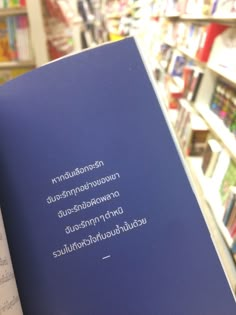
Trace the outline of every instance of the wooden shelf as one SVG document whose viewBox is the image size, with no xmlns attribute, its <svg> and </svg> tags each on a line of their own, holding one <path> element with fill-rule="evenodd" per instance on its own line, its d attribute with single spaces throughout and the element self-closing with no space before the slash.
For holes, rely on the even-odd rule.
<svg viewBox="0 0 236 315">
<path fill-rule="evenodd" d="M 229 152 L 233 159 L 236 160 L 236 139 L 235 137 L 224 124 L 224 123 L 217 115 L 213 113 L 207 105 L 203 104 L 196 104 L 196 109 L 198 112 L 204 119 L 214 134 L 223 142 L 225 147 Z"/>
<path fill-rule="evenodd" d="M 27 10 L 26 7 L 19 7 L 17 8 L 12 8 L 0 9 L 0 17 L 8 16 L 17 15 L 27 14 Z"/>
<path fill-rule="evenodd" d="M 34 61 L 11 61 L 7 62 L 0 62 L 0 69 L 15 68 L 27 68 L 25 67 L 34 68 L 35 66 L 35 65 Z"/>
</svg>

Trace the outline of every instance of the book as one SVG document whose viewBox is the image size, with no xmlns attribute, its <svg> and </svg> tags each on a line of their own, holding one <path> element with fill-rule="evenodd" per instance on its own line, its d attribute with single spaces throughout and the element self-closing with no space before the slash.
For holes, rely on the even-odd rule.
<svg viewBox="0 0 236 315">
<path fill-rule="evenodd" d="M 175 125 L 176 133 L 179 138 L 180 142 L 181 140 L 182 134 L 185 132 L 184 128 L 186 125 L 186 121 L 188 120 L 188 116 L 190 116 L 193 111 L 193 109 L 191 105 L 184 99 L 181 99 L 179 103 L 180 105 Z"/>
<path fill-rule="evenodd" d="M 8 32 L 7 23 L 5 18 L 0 18 L 0 62 L 10 61 L 11 60 L 10 45 L 9 46 Z"/>
<path fill-rule="evenodd" d="M 191 156 L 202 156 L 203 153 L 206 145 L 207 138 L 209 133 L 209 129 L 204 120 L 198 115 L 194 113 L 189 113 L 189 114 L 186 118 L 186 122 L 184 126 L 183 125 L 183 130 L 181 138 L 183 151 L 184 151 L 184 154 Z"/>
<path fill-rule="evenodd" d="M 197 95 L 203 75 L 203 70 L 201 68 L 197 67 L 195 67 L 192 77 L 191 82 L 189 86 L 189 91 L 188 89 L 187 95 L 186 97 L 188 101 L 193 102 L 194 102 Z"/>
<path fill-rule="evenodd" d="M 140 47 L 134 38 L 128 38 L 73 55 L 48 64 L 7 83 L 0 88 L 0 188 L 0 203 L 20 300 L 24 314 L 45 315 L 96 315 L 124 314 L 129 315 L 183 314 L 193 315 L 197 314 L 234 315 L 236 310 L 235 301 L 200 208 L 187 176 L 158 98 L 158 93 L 153 86 L 154 82 Z"/>
<path fill-rule="evenodd" d="M 214 185 L 216 188 L 216 190 L 220 191 L 221 185 L 224 177 L 229 166 L 231 159 L 230 155 L 229 154 L 226 150 L 222 148 L 222 150 L 219 155 L 216 165 L 211 178 L 212 183 L 214 183 Z"/>
<path fill-rule="evenodd" d="M 17 55 L 17 59 L 20 61 L 29 61 L 33 59 L 32 52 L 30 37 L 29 30 L 29 24 L 28 17 L 24 15 L 20 15 L 16 17 L 16 28 L 15 33 L 16 39 Z"/>
<path fill-rule="evenodd" d="M 229 223 L 229 219 L 231 215 L 235 204 L 236 196 L 236 187 L 232 186 L 229 189 L 229 193 L 225 205 L 226 203 L 223 219 L 224 224 L 227 225 Z M 229 226 L 233 223 L 231 222 Z"/>
<path fill-rule="evenodd" d="M 236 221 L 235 221 L 229 231 L 232 238 L 236 238 Z"/>
<path fill-rule="evenodd" d="M 222 150 L 222 148 L 218 141 L 214 139 L 209 139 L 207 142 L 207 144 L 203 154 L 202 169 L 205 176 L 210 177 L 213 175 L 220 154 Z"/>
<path fill-rule="evenodd" d="M 178 53 L 174 52 L 171 59 L 170 63 L 168 67 L 168 72 L 169 72 L 171 76 L 178 76 L 182 77 L 183 73 L 183 70 L 186 63 L 186 61 L 185 57 Z"/>
<path fill-rule="evenodd" d="M 16 18 L 13 16 L 8 16 L 6 19 L 7 23 L 8 33 L 8 37 L 10 52 L 10 59 L 12 60 L 16 60 L 17 58 L 16 38 Z"/>
<path fill-rule="evenodd" d="M 221 185 L 220 190 L 220 194 L 223 206 L 224 204 L 225 206 L 226 201 L 229 196 L 230 192 L 230 187 L 236 185 L 236 165 L 234 161 L 232 160 L 230 160 L 230 162 L 224 175 Z"/>
<path fill-rule="evenodd" d="M 207 62 L 211 51 L 212 46 L 214 42 L 215 38 L 228 28 L 228 26 L 226 25 L 221 24 L 217 23 L 211 23 L 207 25 L 202 27 L 201 28 L 201 38 L 198 50 L 196 54 L 197 59 L 202 62 Z"/>
<path fill-rule="evenodd" d="M 227 228 L 229 231 L 232 237 L 234 238 L 234 226 L 236 223 L 236 202 L 235 198 L 231 198 L 233 199 L 232 202 L 232 207 L 229 215 L 227 224 Z"/>
</svg>

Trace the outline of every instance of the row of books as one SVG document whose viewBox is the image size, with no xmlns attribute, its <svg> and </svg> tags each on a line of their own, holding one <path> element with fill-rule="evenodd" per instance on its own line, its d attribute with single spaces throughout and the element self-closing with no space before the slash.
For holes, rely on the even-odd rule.
<svg viewBox="0 0 236 315">
<path fill-rule="evenodd" d="M 195 24 L 197 23 L 179 22 L 175 22 L 167 20 L 163 20 L 160 24 L 161 29 L 163 33 L 162 36 L 163 41 L 172 45 L 176 45 L 180 49 L 187 53 L 190 56 L 202 62 L 206 62 L 208 61 L 212 46 L 217 36 L 226 30 L 228 27 L 227 25 L 216 23 L 209 23 L 205 25 Z"/>
<path fill-rule="evenodd" d="M 42 0 L 45 2 L 43 2 L 46 7 L 47 11 L 49 14 L 51 16 L 56 18 L 62 22 L 68 25 L 70 25 L 73 20 L 75 17 L 75 13 L 72 6 L 71 1 L 67 0 Z"/>
<path fill-rule="evenodd" d="M 177 15 L 175 14 L 181 15 L 185 14 L 197 16 L 208 16 L 226 15 L 235 15 L 235 0 L 211 0 L 213 1 L 205 0 L 198 1 L 194 0 L 165 0 L 161 1 L 157 0 L 155 2 L 155 14 L 158 15 Z"/>
<path fill-rule="evenodd" d="M 178 139 L 183 151 L 185 155 L 192 156 L 201 156 L 205 149 L 206 143 L 209 133 L 209 128 L 201 117 L 194 112 L 192 107 L 189 103 L 182 99 L 179 104 L 178 114 L 175 123 L 175 128 Z"/>
<path fill-rule="evenodd" d="M 215 139 L 211 136 L 207 141 L 205 148 L 203 152 L 202 167 L 203 174 L 217 184 L 216 186 L 219 187 L 220 198 L 225 211 L 223 219 L 226 226 L 229 218 L 229 213 L 234 201 L 232 197 L 234 197 L 236 181 L 236 163 L 228 154 L 224 149 L 223 145 L 219 141 Z M 221 173 L 221 175 L 218 174 Z"/>
<path fill-rule="evenodd" d="M 222 221 L 227 229 L 233 241 L 233 245 L 230 249 L 236 260 L 236 186 L 236 163 L 229 155 L 220 143 L 211 135 L 210 131 L 202 118 L 197 114 L 195 112 L 193 108 L 188 102 L 181 100 L 179 103 L 179 107 L 177 117 L 174 125 L 179 142 L 184 154 L 188 156 L 197 156 L 202 157 L 201 169 L 205 177 L 209 178 L 212 185 L 216 189 L 215 193 L 219 194 L 219 198 L 223 211 Z"/>
<path fill-rule="evenodd" d="M 106 28 L 106 24 L 103 12 L 102 11 L 102 3 L 98 0 L 81 0 L 77 2 L 77 10 L 82 21 L 81 34 L 81 38 L 82 48 L 89 48 L 108 41 L 109 39 L 108 33 Z"/>
<path fill-rule="evenodd" d="M 12 16 L 4 17 L 0 19 L 0 62 L 13 61 L 27 61 L 33 59 L 32 49 L 29 30 L 29 24 L 27 15 L 21 15 L 17 16 Z"/>
<path fill-rule="evenodd" d="M 174 107 L 172 106 L 174 99 L 184 98 L 190 102 L 194 102 L 196 98 L 202 79 L 204 72 L 202 68 L 198 66 L 191 62 L 177 50 L 173 49 L 173 48 L 166 44 L 162 44 L 160 51 L 158 55 L 158 62 L 163 70 L 167 73 L 167 77 L 171 77 L 171 80 L 165 80 L 168 81 L 173 81 L 177 83 L 175 87 L 171 84 L 166 84 L 166 90 L 168 91 L 169 99 L 171 100 L 170 107 Z M 172 87 L 174 88 L 172 92 Z"/>
<path fill-rule="evenodd" d="M 224 212 L 223 221 L 228 231 L 228 232 L 233 240 L 233 243 L 231 247 L 231 251 L 236 263 L 236 164 L 235 162 L 231 160 L 228 167 L 227 171 L 222 182 L 221 189 L 221 196 L 225 198 L 223 199 L 224 203 Z"/>
<path fill-rule="evenodd" d="M 146 22 L 151 18 L 152 14 L 152 10 L 151 3 L 153 1 L 131 0 L 123 0 L 118 1 L 107 1 L 103 8 L 104 14 L 106 18 L 107 28 L 111 34 L 115 34 L 121 36 L 125 36 L 134 35 L 142 29 L 144 28 Z"/>
<path fill-rule="evenodd" d="M 161 63 L 168 74 L 173 77 L 180 77 L 183 81 L 180 87 L 178 95 L 171 93 L 171 97 L 177 98 L 182 97 L 186 98 L 190 102 L 194 102 L 198 93 L 201 82 L 204 72 L 202 68 L 189 62 L 187 58 L 185 57 L 179 52 L 168 45 L 167 44 L 163 44 L 160 49 L 159 58 L 162 58 Z M 209 105 L 211 110 L 222 119 L 226 127 L 236 136 L 236 91 L 234 86 L 228 83 L 222 79 L 218 79 L 216 82 L 214 91 Z"/>
<path fill-rule="evenodd" d="M 230 186 L 229 193 L 225 207 L 225 211 L 223 219 L 223 221 L 228 230 L 230 234 L 233 239 L 236 239 L 236 186 Z"/>
<path fill-rule="evenodd" d="M 227 127 L 232 132 L 236 135 L 236 92 L 235 87 L 232 86 L 226 82 L 219 79 L 220 80 L 217 80 L 210 105 L 210 108 L 216 115 L 222 119 Z"/>
<path fill-rule="evenodd" d="M 217 183 L 216 187 L 219 187 L 220 198 L 222 203 L 223 211 L 223 215 L 222 220 L 227 230 L 233 241 L 232 245 L 230 249 L 236 261 L 236 164 L 227 154 L 224 150 L 222 145 L 215 139 L 208 139 L 206 147 L 203 153 L 202 168 L 204 175 L 212 179 L 212 183 Z"/>
<path fill-rule="evenodd" d="M 72 25 L 77 15 L 69 0 L 62 1 L 58 0 L 43 0 L 42 4 L 45 12 L 44 17 L 45 30 L 46 34 L 49 54 L 51 60 L 57 59 L 70 53 L 74 51 L 74 46 Z"/>
<path fill-rule="evenodd" d="M 9 8 L 25 7 L 26 5 L 26 0 L 0 0 L 0 9 Z"/>
<path fill-rule="evenodd" d="M 223 211 L 222 221 L 226 228 L 233 241 L 232 245 L 230 249 L 236 261 L 236 194 L 236 162 L 232 160 L 221 144 L 211 136 L 207 140 L 205 148 L 202 155 L 202 171 L 205 176 L 210 179 L 211 185 L 217 189 L 219 194 L 222 207 Z"/>
</svg>

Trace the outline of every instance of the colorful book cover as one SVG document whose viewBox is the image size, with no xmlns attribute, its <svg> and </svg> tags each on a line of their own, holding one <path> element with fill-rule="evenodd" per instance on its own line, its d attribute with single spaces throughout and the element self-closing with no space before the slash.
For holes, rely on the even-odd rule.
<svg viewBox="0 0 236 315">
<path fill-rule="evenodd" d="M 232 160 L 231 160 L 227 170 L 222 181 L 220 190 L 221 200 L 224 205 L 230 193 L 230 187 L 236 185 L 236 163 Z"/>
<path fill-rule="evenodd" d="M 0 62 L 9 61 L 11 60 L 11 56 L 9 43 L 8 32 L 7 23 L 5 18 L 0 18 Z"/>
<path fill-rule="evenodd" d="M 205 176 L 210 177 L 212 176 L 216 167 L 219 157 L 220 154 L 222 150 L 222 148 L 218 141 L 214 139 L 209 139 L 207 142 L 207 144 L 203 154 L 202 167 L 203 172 Z"/>
<path fill-rule="evenodd" d="M 8 39 L 9 43 L 10 51 L 11 60 L 16 60 L 17 58 L 16 38 L 16 18 L 14 16 L 10 16 L 6 18 L 8 31 Z"/>
<path fill-rule="evenodd" d="M 198 92 L 203 75 L 203 70 L 200 68 L 196 67 L 192 76 L 191 82 L 189 86 L 189 89 L 187 93 L 187 100 L 191 102 L 194 102 Z"/>
<path fill-rule="evenodd" d="M 234 199 L 234 204 L 233 204 L 231 212 L 229 216 L 229 218 L 227 224 L 227 228 L 229 231 L 230 233 L 232 228 L 232 234 L 231 232 L 232 237 L 234 237 L 233 228 L 236 223 L 236 202 Z"/>
<path fill-rule="evenodd" d="M 223 217 L 223 221 L 225 225 L 227 225 L 232 214 L 233 209 L 235 204 L 236 198 L 236 187 L 231 186 L 229 189 L 229 194 L 226 201 L 225 206 L 225 212 Z"/>
</svg>

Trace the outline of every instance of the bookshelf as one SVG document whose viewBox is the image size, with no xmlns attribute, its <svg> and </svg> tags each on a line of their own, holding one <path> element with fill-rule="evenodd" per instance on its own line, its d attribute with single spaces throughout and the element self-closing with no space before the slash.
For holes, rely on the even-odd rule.
<svg viewBox="0 0 236 315">
<path fill-rule="evenodd" d="M 14 8 L 10 2 L 5 2 L 5 5 L 10 7 L 0 7 L 1 30 L 4 35 L 1 39 L 0 67 L 0 82 L 1 84 L 13 78 L 48 62 L 48 58 L 42 14 L 42 8 L 39 1 L 27 0 L 27 3 L 23 1 L 15 2 Z M 7 53 L 5 49 L 6 44 L 8 47 Z"/>
<path fill-rule="evenodd" d="M 205 120 L 213 133 L 214 133 L 216 137 L 220 139 L 224 144 L 227 149 L 232 157 L 232 158 L 236 160 L 236 142 L 235 138 L 231 132 L 225 126 L 222 120 L 221 120 L 215 115 L 212 112 L 208 107 L 203 104 L 197 104 L 196 109 L 199 113 Z"/>
<path fill-rule="evenodd" d="M 27 0 L 24 6 L 9 7 L 5 8 L 0 8 L 0 19 L 7 19 L 10 17 L 17 17 L 26 16 L 28 20 L 29 26 L 29 38 L 31 46 L 32 52 L 32 57 L 28 60 L 6 60 L 0 61 L 0 70 L 3 69 L 4 71 L 8 69 L 10 70 L 18 68 L 28 70 L 41 66 L 47 63 L 51 60 L 49 53 L 48 44 L 47 31 L 45 25 L 45 10 L 44 6 L 45 2 L 44 0 L 37 1 L 33 0 Z M 74 44 L 73 51 L 69 52 L 80 51 L 81 49 L 80 38 L 81 22 L 77 14 L 77 16 L 73 20 L 70 26 L 71 37 L 73 38 Z M 71 7 L 74 12 L 77 12 L 77 6 L 76 8 L 77 0 L 71 1 Z"/>
<path fill-rule="evenodd" d="M 167 17 L 162 15 L 160 19 L 166 33 L 166 38 L 162 35 L 163 43 L 169 46 L 172 51 L 177 52 L 185 58 L 187 62 L 203 70 L 203 76 L 199 86 L 196 98 L 193 102 L 188 102 L 193 111 L 198 114 L 203 118 L 207 125 L 211 136 L 219 140 L 229 155 L 230 159 L 236 162 L 236 137 L 225 124 L 210 108 L 211 98 L 215 88 L 218 79 L 220 78 L 231 84 L 236 90 L 236 80 L 235 71 L 230 70 L 230 63 L 227 64 L 227 59 L 221 58 L 221 66 L 219 59 L 219 52 L 222 48 L 221 34 L 217 35 L 217 40 L 213 43 L 211 53 L 208 59 L 203 61 L 199 59 L 197 52 L 186 47 L 189 43 L 187 38 L 183 43 L 175 32 L 176 28 L 172 26 L 173 34 L 177 37 L 171 37 L 171 32 L 166 31 L 170 23 L 177 25 L 176 23 L 184 24 L 188 26 L 195 25 L 202 27 L 210 23 L 221 23 L 231 28 L 236 20 L 231 17 L 225 18 L 215 17 L 180 15 L 177 17 L 170 17 L 167 13 Z M 225 209 L 222 204 L 221 198 L 219 192 L 219 187 L 215 186 L 211 179 L 204 176 L 201 166 L 202 164 L 202 157 L 195 157 L 186 155 L 181 146 L 179 138 L 175 134 L 174 138 L 187 171 L 194 190 L 201 206 L 202 212 L 208 227 L 223 267 L 230 284 L 233 292 L 236 294 L 236 266 L 230 250 L 233 240 L 222 219 Z M 163 92 L 167 87 L 165 80 L 173 74 L 168 71 L 168 65 L 163 75 L 163 67 L 159 66 L 162 73 L 161 78 L 165 77 L 160 88 L 160 81 L 157 87 L 158 95 L 162 92 L 161 101 L 166 112 L 166 116 L 169 121 L 174 135 L 176 132 L 174 125 L 178 115 L 175 110 L 169 108 L 168 93 Z M 159 65 L 163 63 L 160 56 Z M 231 46 L 235 47 L 233 43 Z M 225 62 L 222 66 L 223 61 Z"/>
<path fill-rule="evenodd" d="M 175 126 L 179 110 L 178 108 L 171 108 L 171 99 L 174 95 L 168 88 L 168 82 L 174 82 L 177 75 L 178 80 L 183 79 L 183 75 L 178 76 L 170 66 L 174 54 L 179 55 L 184 58 L 189 67 L 195 67 L 201 70 L 202 76 L 194 99 L 189 101 L 186 97 L 186 93 L 176 97 L 177 103 L 187 103 L 194 115 L 198 115 L 205 123 L 209 131 L 209 138 L 214 138 L 220 143 L 230 160 L 236 162 L 236 133 L 230 130 L 224 119 L 219 117 L 211 108 L 212 97 L 219 79 L 228 84 L 236 92 L 236 58 L 236 33 L 235 29 L 236 15 L 216 12 L 211 15 L 209 11 L 206 15 L 198 10 L 193 10 L 192 13 L 181 11 L 179 7 L 168 11 L 166 8 L 160 7 L 160 2 L 156 1 L 157 7 L 150 15 L 149 26 L 142 26 L 146 31 L 146 37 L 150 38 L 149 42 L 140 40 L 147 45 L 141 44 L 146 54 L 150 66 L 155 75 L 155 85 L 160 103 L 174 139 L 198 200 L 223 267 L 232 289 L 236 297 L 236 263 L 230 248 L 234 240 L 223 221 L 225 206 L 223 206 L 218 186 L 213 183 L 211 179 L 204 175 L 202 169 L 202 156 L 192 156 L 184 151 Z M 210 54 L 206 55 L 204 51 L 198 51 L 201 40 L 197 28 L 202 31 L 201 36 L 205 36 L 203 31 L 209 25 L 220 25 L 224 26 L 214 38 L 207 49 Z M 178 5 L 182 1 L 169 1 L 174 5 Z M 189 38 L 190 28 L 195 36 Z M 198 43 L 195 48 L 190 45 Z M 181 66 L 179 62 L 178 73 Z M 138 37 L 140 32 L 136 31 Z"/>
<path fill-rule="evenodd" d="M 202 213 L 212 238 L 213 243 L 217 252 L 222 265 L 231 287 L 233 294 L 236 294 L 236 270 L 234 262 L 228 248 L 232 245 L 232 239 L 222 221 L 222 216 L 224 210 L 220 203 L 220 198 L 218 189 L 210 179 L 205 177 L 201 169 L 202 159 L 201 157 L 187 157 L 183 151 L 174 127 L 177 116 L 177 110 L 173 109 L 169 109 L 168 101 L 168 97 L 163 84 L 153 79 L 153 84 L 156 90 L 156 93 L 159 99 L 160 103 L 162 109 L 176 146 L 184 167 L 187 173 L 193 190 L 199 203 Z"/>
</svg>

